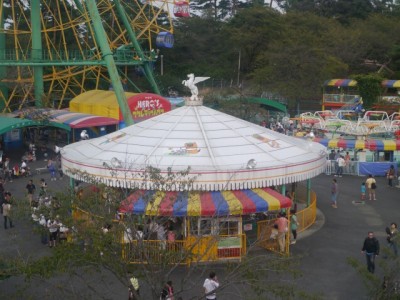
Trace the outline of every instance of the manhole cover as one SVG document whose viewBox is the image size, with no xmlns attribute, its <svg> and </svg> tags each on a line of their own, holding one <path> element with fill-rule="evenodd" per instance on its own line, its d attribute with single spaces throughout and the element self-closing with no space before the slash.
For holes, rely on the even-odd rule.
<svg viewBox="0 0 400 300">
<path fill-rule="evenodd" d="M 365 203 L 365 201 L 361 201 L 360 200 L 356 201 L 352 201 L 353 204 L 356 205 L 364 205 Z"/>
</svg>

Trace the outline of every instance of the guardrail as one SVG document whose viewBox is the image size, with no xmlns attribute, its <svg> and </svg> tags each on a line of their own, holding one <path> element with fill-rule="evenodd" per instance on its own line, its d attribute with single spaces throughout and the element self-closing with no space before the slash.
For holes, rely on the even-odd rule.
<svg viewBox="0 0 400 300">
<path fill-rule="evenodd" d="M 279 247 L 277 238 L 271 238 L 272 229 L 276 219 L 270 219 L 257 222 L 257 246 L 261 247 L 274 252 L 279 252 Z M 299 223 L 297 230 L 298 233 L 303 231 L 310 227 L 314 223 L 316 219 L 317 207 L 317 197 L 315 192 L 311 190 L 310 197 L 310 205 L 296 212 L 297 219 Z M 305 201 L 307 198 L 307 192 L 304 186 L 297 186 L 295 198 L 299 202 L 298 205 L 300 204 L 304 205 Z M 288 215 L 289 220 L 288 231 L 286 234 L 286 245 L 284 253 L 285 255 L 289 254 L 289 248 L 291 232 L 290 229 L 290 215 Z"/>
</svg>

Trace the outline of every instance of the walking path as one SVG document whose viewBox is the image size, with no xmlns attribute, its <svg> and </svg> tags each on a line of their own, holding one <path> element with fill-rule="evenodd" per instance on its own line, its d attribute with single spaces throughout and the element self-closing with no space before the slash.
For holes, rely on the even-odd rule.
<svg viewBox="0 0 400 300">
<path fill-rule="evenodd" d="M 316 223 L 305 232 L 299 235 L 297 244 L 291 246 L 291 255 L 301 255 L 301 263 L 300 268 L 304 275 L 294 283 L 301 289 L 306 291 L 326 295 L 320 299 L 336 300 L 343 299 L 366 299 L 366 291 L 358 274 L 345 260 L 349 257 L 354 257 L 364 263 L 365 258 L 360 252 L 363 241 L 369 231 L 374 231 L 382 246 L 386 246 L 386 240 L 385 227 L 394 222 L 400 223 L 400 217 L 398 213 L 400 206 L 400 189 L 387 187 L 386 178 L 377 178 L 377 201 L 366 201 L 364 205 L 360 204 L 354 204 L 353 201 L 359 200 L 361 183 L 366 177 L 345 176 L 337 178 L 339 187 L 338 209 L 331 208 L 329 192 L 333 176 L 322 175 L 312 180 L 312 188 L 317 192 L 319 213 Z M 85 285 L 78 280 L 71 282 L 67 275 L 45 281 L 35 280 L 31 283 L 25 283 L 22 278 L 16 277 L 6 280 L 0 281 L 0 299 L 14 295 L 23 286 L 31 293 L 32 299 L 55 299 L 60 297 L 57 291 L 59 285 L 77 293 L 69 299 L 82 299 L 87 290 L 82 290 Z M 0 255 L 19 255 L 26 258 L 30 256 L 35 257 L 49 254 L 52 250 L 40 244 L 40 237 L 32 232 L 31 224 L 20 223 L 15 219 L 16 228 L 5 230 L 0 225 Z M 118 283 L 113 282 L 111 277 L 106 274 L 82 274 L 81 280 L 89 281 L 96 285 L 97 276 L 102 276 L 102 282 L 98 287 L 108 299 L 125 299 L 127 293 L 125 288 Z M 33 173 L 33 179 L 38 192 L 40 178 L 44 178 L 48 184 L 49 190 L 60 191 L 68 186 L 69 182 L 68 178 L 50 182 L 50 174 L 46 172 L 39 174 Z M 5 189 L 9 191 L 19 200 L 26 201 L 25 188 L 29 178 L 21 178 L 6 184 Z M 184 300 L 194 295 L 202 295 L 202 282 L 199 281 L 198 288 L 185 292 L 182 296 Z M 47 166 L 43 158 L 30 164 L 32 170 Z M 11 158 L 12 164 L 19 163 L 22 153 L 14 152 Z M 212 269 L 217 269 L 218 277 L 223 281 L 223 274 L 222 267 L 213 265 Z M 231 294 L 225 294 L 220 292 L 218 300 L 233 299 Z M 178 284 L 180 275 L 185 273 L 184 267 L 172 279 Z M 377 276 L 381 275 L 378 256 Z M 240 296 L 235 299 L 246 299 Z M 22 297 L 15 296 L 14 300 Z"/>
</svg>

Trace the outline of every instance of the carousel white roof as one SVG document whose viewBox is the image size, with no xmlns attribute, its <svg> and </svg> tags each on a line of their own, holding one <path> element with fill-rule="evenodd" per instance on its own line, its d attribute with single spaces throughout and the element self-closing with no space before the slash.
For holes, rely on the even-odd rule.
<svg viewBox="0 0 400 300">
<path fill-rule="evenodd" d="M 324 171 L 326 163 L 326 154 L 325 147 L 317 143 L 284 135 L 254 124 L 200 105 L 187 105 L 182 107 L 104 136 L 71 144 L 62 149 L 62 165 L 65 173 L 77 179 L 87 181 L 92 177 L 111 186 L 142 187 L 145 180 L 147 189 L 154 188 L 153 183 L 143 174 L 148 166 L 160 169 L 162 173 L 183 171 L 190 167 L 190 178 L 196 177 L 193 188 L 197 190 L 213 191 L 218 190 L 233 190 L 266 187 L 305 180 L 316 176 Z"/>
</svg>

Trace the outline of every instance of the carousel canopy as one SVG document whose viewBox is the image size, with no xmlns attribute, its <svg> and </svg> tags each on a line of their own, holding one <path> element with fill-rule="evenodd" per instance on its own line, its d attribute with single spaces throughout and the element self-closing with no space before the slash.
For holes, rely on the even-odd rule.
<svg viewBox="0 0 400 300">
<path fill-rule="evenodd" d="M 157 216 L 173 216 L 177 217 L 188 216 L 216 216 L 239 215 L 245 215 L 260 212 L 272 211 L 291 207 L 291 200 L 269 188 L 264 188 L 260 189 L 214 192 L 173 192 L 147 191 L 139 190 L 130 195 L 122 204 L 120 209 L 120 213 L 130 213 L 142 215 Z"/>
<path fill-rule="evenodd" d="M 305 180 L 316 176 L 324 171 L 326 163 L 325 147 L 317 143 L 284 135 L 257 125 L 200 105 L 187 105 L 182 107 L 104 136 L 95 139 L 82 141 L 66 146 L 61 150 L 63 171 L 70 176 L 83 181 L 96 180 L 110 186 L 118 186 L 130 188 L 158 189 L 148 176 L 143 175 L 149 165 L 158 169 L 167 176 L 168 172 L 180 172 L 190 167 L 188 178 L 195 178 L 191 189 L 205 191 L 232 190 L 260 188 Z M 181 190 L 178 183 L 176 190 Z"/>
<path fill-rule="evenodd" d="M 320 143 L 325 146 L 329 148 L 357 149 L 367 149 L 373 151 L 393 151 L 400 150 L 400 140 L 384 140 L 370 139 L 366 140 L 344 139 L 329 139 L 315 138 L 314 141 Z"/>
</svg>

